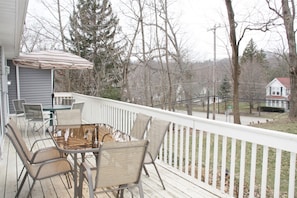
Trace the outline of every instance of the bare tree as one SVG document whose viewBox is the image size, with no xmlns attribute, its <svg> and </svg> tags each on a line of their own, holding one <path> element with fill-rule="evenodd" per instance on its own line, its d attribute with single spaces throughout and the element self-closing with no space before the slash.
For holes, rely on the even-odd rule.
<svg viewBox="0 0 297 198">
<path fill-rule="evenodd" d="M 288 57 L 289 71 L 291 88 L 290 107 L 289 118 L 292 119 L 297 119 L 297 59 L 296 44 L 295 31 L 294 27 L 296 11 L 295 8 L 295 1 L 293 0 L 282 0 L 281 3 L 281 9 L 277 8 L 275 3 L 274 5 L 273 0 L 266 0 L 267 3 L 270 9 L 271 10 L 278 16 L 283 20 L 287 38 L 287 43 L 289 51 L 288 53 Z"/>
<path fill-rule="evenodd" d="M 239 80 L 240 72 L 239 56 L 239 52 L 238 47 L 239 49 L 240 38 L 238 42 L 236 36 L 236 24 L 231 0 L 225 0 L 228 16 L 230 32 L 230 41 L 232 52 L 232 63 L 231 67 L 232 69 L 233 89 L 233 109 L 234 123 L 240 124 L 241 123 L 240 119 L 239 104 Z"/>
</svg>

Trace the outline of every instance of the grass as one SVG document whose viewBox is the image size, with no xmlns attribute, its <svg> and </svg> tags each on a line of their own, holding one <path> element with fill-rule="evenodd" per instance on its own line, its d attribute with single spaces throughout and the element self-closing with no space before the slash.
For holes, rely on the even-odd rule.
<svg viewBox="0 0 297 198">
<path fill-rule="evenodd" d="M 267 123 L 263 123 L 255 125 L 252 125 L 255 127 L 268 129 L 273 130 L 282 131 L 280 132 L 285 132 L 293 134 L 297 134 L 297 122 L 288 118 L 288 113 L 283 113 L 281 114 L 277 114 L 273 117 L 273 121 Z"/>
</svg>

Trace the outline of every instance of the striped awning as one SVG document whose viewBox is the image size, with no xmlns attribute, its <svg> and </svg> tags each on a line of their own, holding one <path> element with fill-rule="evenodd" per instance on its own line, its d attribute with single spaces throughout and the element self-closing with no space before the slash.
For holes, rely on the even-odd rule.
<svg viewBox="0 0 297 198">
<path fill-rule="evenodd" d="M 93 67 L 93 63 L 83 58 L 73 54 L 62 51 L 55 50 L 52 50 L 48 51 L 43 51 L 33 52 L 25 54 L 21 54 L 17 57 L 13 59 L 13 63 L 18 66 L 23 67 L 41 69 L 92 69 Z"/>
</svg>

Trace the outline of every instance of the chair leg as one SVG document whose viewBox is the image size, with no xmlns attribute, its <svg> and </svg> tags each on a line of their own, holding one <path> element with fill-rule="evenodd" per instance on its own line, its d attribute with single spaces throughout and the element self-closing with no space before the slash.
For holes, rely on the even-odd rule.
<svg viewBox="0 0 297 198">
<path fill-rule="evenodd" d="M 138 184 L 139 191 L 140 197 L 140 198 L 144 198 L 143 189 L 141 179 Z"/>
<path fill-rule="evenodd" d="M 145 174 L 149 177 L 150 176 L 144 164 L 143 166 L 143 170 L 144 168 Z"/>
<path fill-rule="evenodd" d="M 28 175 L 28 174 L 27 170 L 22 181 L 17 191 L 17 193 L 15 197 L 18 198 L 21 190 L 22 190 L 22 188 L 26 179 Z"/>
<path fill-rule="evenodd" d="M 44 122 L 42 127 L 43 131 L 43 137 L 45 137 L 45 126 Z"/>
<path fill-rule="evenodd" d="M 19 181 L 23 172 L 25 168 L 25 167 L 24 165 L 17 179 L 17 181 Z"/>
<path fill-rule="evenodd" d="M 26 121 L 25 132 L 25 137 L 28 137 L 27 131 L 28 133 L 28 127 L 29 123 L 27 122 Z"/>
<path fill-rule="evenodd" d="M 165 187 L 160 175 L 156 165 L 154 161 L 152 161 L 153 164 L 157 173 L 162 185 L 164 190 L 165 190 Z"/>
<path fill-rule="evenodd" d="M 68 187 L 70 190 L 72 188 L 72 184 L 70 178 L 70 173 L 65 173 L 65 176 Z"/>
<path fill-rule="evenodd" d="M 27 198 L 29 198 L 31 194 L 31 192 L 35 184 L 35 181 L 37 180 L 33 179 L 33 183 L 32 183 L 31 187 L 27 196 Z"/>
</svg>

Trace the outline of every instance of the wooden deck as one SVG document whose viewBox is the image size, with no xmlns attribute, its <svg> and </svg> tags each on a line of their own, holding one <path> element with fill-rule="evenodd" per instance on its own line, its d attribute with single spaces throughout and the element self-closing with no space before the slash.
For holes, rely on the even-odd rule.
<svg viewBox="0 0 297 198">
<path fill-rule="evenodd" d="M 158 163 L 158 168 L 165 184 L 166 190 L 163 190 L 157 175 L 152 165 L 147 166 L 150 176 L 148 178 L 143 171 L 142 180 L 145 197 L 186 197 L 206 197 L 204 198 L 218 197 L 195 184 L 181 177 L 176 173 L 174 173 L 170 167 L 166 167 L 166 165 Z M 3 155 L 0 161 L 0 197 L 10 198 L 15 196 L 17 189 L 17 176 L 22 168 L 21 162 L 17 155 L 13 146 L 7 137 L 5 137 L 3 147 Z M 68 189 L 65 177 L 66 176 L 62 175 L 36 182 L 32 192 L 32 197 L 48 197 L 52 198 L 57 197 L 73 197 L 73 188 Z M 28 132 L 29 137 L 25 139 L 29 147 L 36 139 L 41 138 L 41 132 Z M 26 197 L 29 190 L 30 185 L 32 181 L 30 177 L 26 182 L 22 190 L 20 197 Z M 138 190 L 135 189 L 130 192 L 125 192 L 125 197 L 131 197 L 133 192 L 133 197 L 139 197 Z M 90 163 L 94 164 L 94 158 L 92 154 L 87 154 L 86 158 Z M 83 197 L 89 197 L 87 186 L 88 185 L 84 184 Z M 114 197 L 112 194 L 99 194 L 100 197 Z M 41 147 L 52 144 L 52 141 L 47 141 L 42 145 L 37 145 Z M 72 159 L 69 155 L 68 159 L 71 161 Z"/>
</svg>

